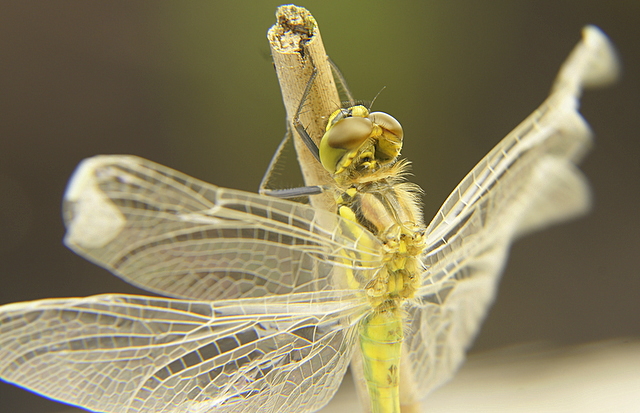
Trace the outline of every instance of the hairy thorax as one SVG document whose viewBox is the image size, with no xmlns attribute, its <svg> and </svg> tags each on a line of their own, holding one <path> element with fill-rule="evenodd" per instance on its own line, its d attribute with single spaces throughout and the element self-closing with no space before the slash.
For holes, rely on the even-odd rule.
<svg viewBox="0 0 640 413">
<path fill-rule="evenodd" d="M 340 215 L 365 227 L 380 239 L 383 244 L 385 252 L 385 266 L 365 287 L 368 296 L 375 308 L 382 305 L 396 307 L 405 299 L 412 298 L 416 289 L 421 266 L 418 257 L 424 249 L 425 230 L 417 198 L 422 190 L 416 185 L 405 181 L 404 177 L 409 164 L 404 160 L 390 166 L 365 174 L 351 176 L 347 185 L 341 185 L 336 201 Z"/>
</svg>

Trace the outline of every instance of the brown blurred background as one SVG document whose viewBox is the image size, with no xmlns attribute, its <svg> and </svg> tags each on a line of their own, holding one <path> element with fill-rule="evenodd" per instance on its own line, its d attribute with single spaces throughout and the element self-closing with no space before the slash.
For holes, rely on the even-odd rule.
<svg viewBox="0 0 640 413">
<path fill-rule="evenodd" d="M 618 47 L 623 65 L 623 79 L 613 88 L 586 92 L 582 111 L 596 133 L 596 146 L 582 166 L 594 189 L 594 209 L 588 217 L 525 238 L 514 246 L 497 300 L 472 351 L 480 351 L 523 342 L 540 341 L 571 345 L 613 338 L 640 336 L 640 208 L 640 112 L 640 1 L 511 1 L 481 2 L 386 1 L 374 2 L 304 1 L 319 22 L 328 53 L 341 68 L 357 98 L 371 99 L 386 85 L 374 108 L 397 116 L 405 128 L 405 156 L 414 162 L 415 181 L 425 190 L 425 214 L 428 221 L 455 185 L 482 156 L 545 98 L 560 64 L 579 39 L 581 27 L 589 22 L 600 26 Z M 277 1 L 248 2 L 30 1 L 0 2 L 0 304 L 51 297 L 92 295 L 106 292 L 143 293 L 70 252 L 62 245 L 61 198 L 68 178 L 80 159 L 97 154 L 136 154 L 222 186 L 254 191 L 285 128 L 284 112 L 264 33 L 273 23 Z M 0 382 L 0 412 L 54 412 L 64 407 Z"/>
</svg>

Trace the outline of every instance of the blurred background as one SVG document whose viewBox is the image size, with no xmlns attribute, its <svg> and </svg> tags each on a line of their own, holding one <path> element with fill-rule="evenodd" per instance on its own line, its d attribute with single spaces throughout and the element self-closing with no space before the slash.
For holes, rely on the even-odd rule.
<svg viewBox="0 0 640 413">
<path fill-rule="evenodd" d="M 580 38 L 580 29 L 589 22 L 602 28 L 618 48 L 623 66 L 623 78 L 612 88 L 586 92 L 581 110 L 597 135 L 594 148 L 582 166 L 594 191 L 594 209 L 588 217 L 525 238 L 514 245 L 497 300 L 472 350 L 472 354 L 529 342 L 545 342 L 564 347 L 615 339 L 627 344 L 640 337 L 640 208 L 640 84 L 640 1 L 601 2 L 596 0 L 457 2 L 411 1 L 347 2 L 311 0 L 298 4 L 309 8 L 319 23 L 328 54 L 339 65 L 356 97 L 370 100 L 384 87 L 373 108 L 393 114 L 403 125 L 405 132 L 404 156 L 413 161 L 414 180 L 425 190 L 425 217 L 428 222 L 449 193 L 481 157 L 543 101 L 563 60 Z M 61 198 L 68 178 L 81 159 L 97 154 L 136 154 L 220 186 L 255 191 L 272 154 L 285 131 L 284 110 L 265 35 L 279 2 L 66 1 L 46 2 L 2 1 L 0 11 L 0 304 L 51 297 L 82 296 L 111 292 L 144 293 L 68 251 L 62 244 Z M 0 382 L 0 412 L 58 412 L 66 407 Z"/>
</svg>

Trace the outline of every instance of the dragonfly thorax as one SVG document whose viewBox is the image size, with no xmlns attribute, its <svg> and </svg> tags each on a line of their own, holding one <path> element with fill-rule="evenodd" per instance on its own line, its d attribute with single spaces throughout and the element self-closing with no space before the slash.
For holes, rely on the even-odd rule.
<svg viewBox="0 0 640 413">
<path fill-rule="evenodd" d="M 425 229 L 419 204 L 420 189 L 417 185 L 404 181 L 409 162 L 403 160 L 378 170 L 353 176 L 348 187 L 337 186 L 336 202 L 339 215 L 366 228 L 382 242 L 385 254 L 385 267 L 364 287 L 374 307 L 382 305 L 389 306 L 389 301 L 396 302 L 413 297 L 421 267 L 419 257 L 425 246 Z M 354 226 L 354 234 L 359 230 Z"/>
</svg>

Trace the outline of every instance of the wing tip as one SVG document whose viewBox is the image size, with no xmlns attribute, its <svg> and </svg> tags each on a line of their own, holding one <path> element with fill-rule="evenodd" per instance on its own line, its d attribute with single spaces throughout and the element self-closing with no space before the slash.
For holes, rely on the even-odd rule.
<svg viewBox="0 0 640 413">
<path fill-rule="evenodd" d="M 63 196 L 63 201 L 73 202 L 77 201 L 80 197 L 83 191 L 88 187 L 92 185 L 93 178 L 93 172 L 101 162 L 101 155 L 83 159 L 78 165 L 74 171 L 68 183 Z"/>
<path fill-rule="evenodd" d="M 591 57 L 585 69 L 583 80 L 584 86 L 589 88 L 606 86 L 616 81 L 620 75 L 620 62 L 615 48 L 610 40 L 607 36 L 601 29 L 594 25 L 587 25 L 582 30 L 582 42 L 591 53 Z"/>
<path fill-rule="evenodd" d="M 582 30 L 582 39 L 573 50 L 562 66 L 552 88 L 552 94 L 558 92 L 576 97 L 579 97 L 583 88 L 594 88 L 606 86 L 616 81 L 620 73 L 620 65 L 616 50 L 607 36 L 597 27 L 593 25 L 587 25 Z"/>
<path fill-rule="evenodd" d="M 114 158 L 121 158 L 119 156 L 100 155 L 85 159 L 79 164 L 69 181 L 63 197 L 63 208 L 65 212 L 65 223 L 67 227 L 67 232 L 64 239 L 65 244 L 75 250 L 79 249 L 83 250 L 102 247 L 116 238 L 126 225 L 126 218 L 118 208 L 99 187 L 100 171 L 114 162 Z"/>
</svg>

